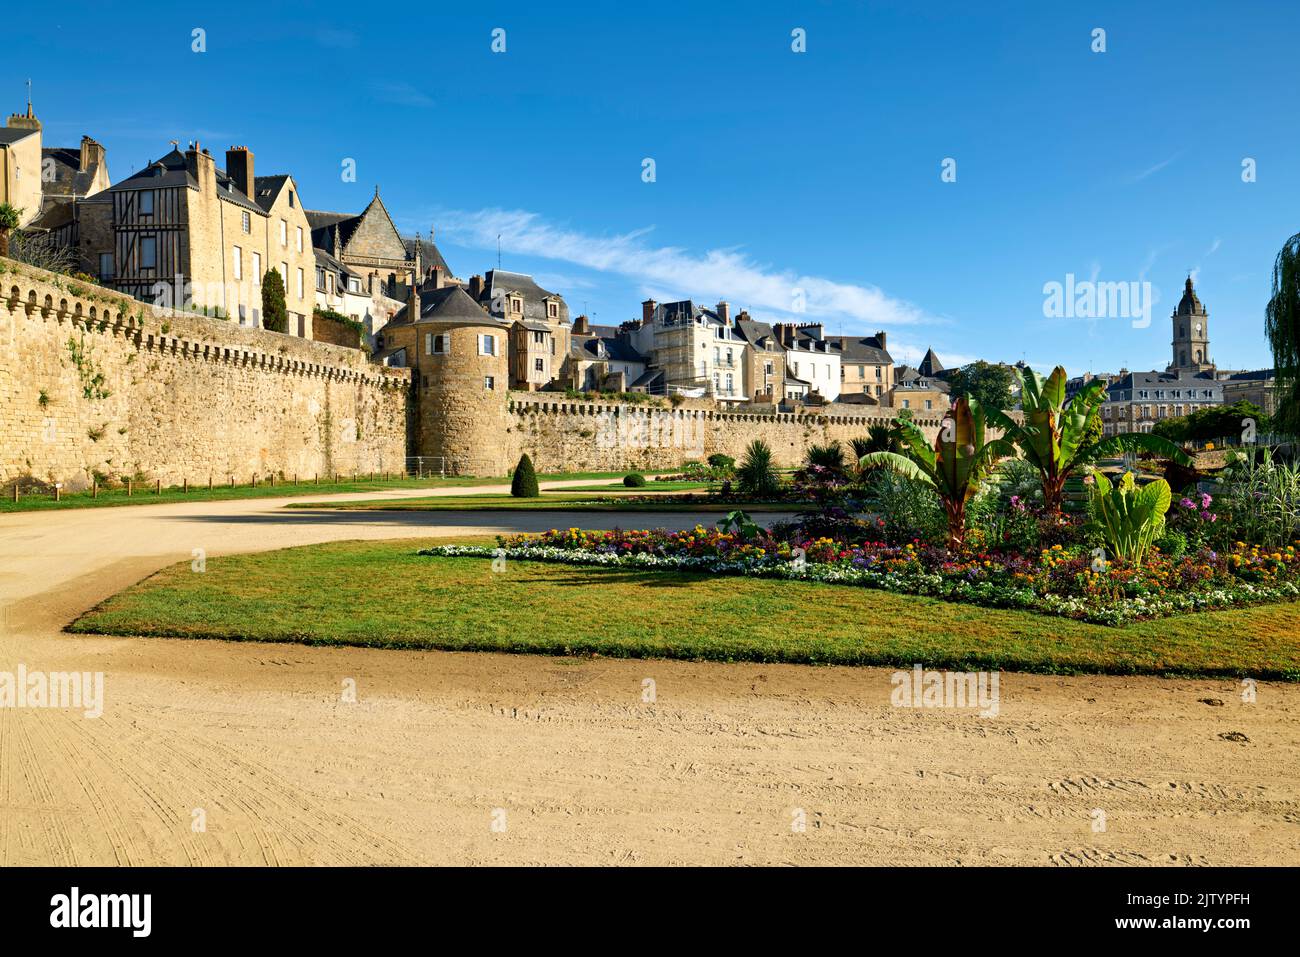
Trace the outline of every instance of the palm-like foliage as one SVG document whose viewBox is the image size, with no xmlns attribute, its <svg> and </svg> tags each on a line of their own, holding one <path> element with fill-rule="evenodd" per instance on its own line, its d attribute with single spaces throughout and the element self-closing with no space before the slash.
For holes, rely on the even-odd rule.
<svg viewBox="0 0 1300 957">
<path fill-rule="evenodd" d="M 933 486 L 942 503 L 948 523 L 948 548 L 954 551 L 960 550 L 964 542 L 967 504 L 1000 459 L 1014 454 L 1014 445 L 1005 439 L 985 440 L 986 413 L 976 400 L 963 398 L 957 400 L 941 427 L 939 436 L 932 448 L 920 429 L 908 421 L 898 421 L 897 433 L 908 451 L 906 455 L 888 451 L 872 452 L 862 457 L 859 464 L 862 469 L 883 466 L 908 477 L 921 480 Z"/>
<path fill-rule="evenodd" d="M 874 424 L 869 427 L 867 436 L 852 439 L 850 443 L 854 459 L 859 459 L 868 453 L 883 451 L 898 451 L 899 446 L 896 437 L 895 431 L 885 424 Z"/>
<path fill-rule="evenodd" d="M 1094 470 L 1090 504 L 1093 525 L 1113 553 L 1139 566 L 1153 543 L 1163 532 L 1166 522 L 1165 516 L 1171 503 L 1171 487 L 1161 478 L 1138 489 L 1131 473 L 1125 472 L 1118 484 L 1113 485 L 1103 473 Z"/>
<path fill-rule="evenodd" d="M 1019 423 L 1000 410 L 987 409 L 987 419 L 1020 449 L 1023 457 L 1037 469 L 1042 483 L 1044 506 L 1049 512 L 1059 512 L 1065 483 L 1076 471 L 1098 460 L 1128 452 L 1150 452 L 1170 458 L 1182 465 L 1190 465 L 1191 461 L 1175 444 L 1162 437 L 1146 433 L 1125 433 L 1091 442 L 1087 441 L 1089 429 L 1105 398 L 1102 380 L 1092 380 L 1067 403 L 1065 396 L 1067 376 L 1065 369 L 1059 366 L 1045 379 L 1031 369 L 1018 372 L 1024 421 Z"/>
<path fill-rule="evenodd" d="M 770 448 L 763 440 L 754 439 L 747 448 L 740 465 L 736 470 L 736 482 L 738 490 L 746 496 L 760 497 L 774 494 L 779 490 L 780 480 L 772 463 L 772 453 Z"/>
<path fill-rule="evenodd" d="M 837 439 L 826 444 L 812 444 L 808 449 L 806 455 L 806 464 L 810 467 L 819 467 L 837 472 L 843 472 L 845 463 L 845 455 L 843 446 Z"/>
</svg>

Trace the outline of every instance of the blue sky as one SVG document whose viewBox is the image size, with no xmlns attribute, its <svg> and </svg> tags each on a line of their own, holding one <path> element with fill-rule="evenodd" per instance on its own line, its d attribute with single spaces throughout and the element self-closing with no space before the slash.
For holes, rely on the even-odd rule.
<svg viewBox="0 0 1300 957">
<path fill-rule="evenodd" d="M 114 180 L 194 137 L 219 155 L 236 142 L 253 149 L 258 173 L 291 172 L 309 208 L 360 210 L 377 185 L 400 228 L 436 232 L 439 246 L 459 277 L 493 268 L 500 233 L 503 267 L 530 273 L 605 324 L 634 318 L 645 297 L 728 301 L 764 319 L 825 320 L 831 332 L 888 331 L 896 361 L 914 360 L 930 345 L 950 365 L 973 358 L 1065 364 L 1071 371 L 1163 367 L 1169 358 L 1170 313 L 1190 268 L 1211 314 L 1212 355 L 1223 368 L 1269 365 L 1262 325 L 1272 262 L 1283 241 L 1300 230 L 1300 125 L 1296 121 L 1300 4 L 1277 2 L 1157 3 L 793 3 L 423 4 L 414 9 L 348 4 L 223 4 L 187 11 L 171 5 L 72 3 L 12 10 L 0 76 L 0 110 L 21 109 L 27 77 L 50 145 L 74 145 L 84 131 L 105 143 Z M 1045 318 L 1043 286 L 1067 277 L 1153 284 L 1153 320 Z M 793 29 L 806 30 L 806 53 L 791 51 Z M 940 181 L 944 159 L 956 159 L 956 182 Z M 206 30 L 206 53 L 192 52 L 193 29 Z M 356 160 L 357 182 L 342 182 L 341 163 Z M 1256 161 L 1256 182 L 1241 181 L 1245 157 Z M 1105 29 L 1106 52 L 1092 52 L 1094 28 Z M 505 29 L 505 53 L 491 52 L 496 28 Z M 655 182 L 641 178 L 646 157 L 655 162 Z"/>
</svg>

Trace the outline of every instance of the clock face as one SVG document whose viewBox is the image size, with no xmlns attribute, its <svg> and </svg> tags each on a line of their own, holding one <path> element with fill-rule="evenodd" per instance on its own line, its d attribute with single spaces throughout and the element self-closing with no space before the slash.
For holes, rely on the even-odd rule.
<svg viewBox="0 0 1300 957">
<path fill-rule="evenodd" d="M 1195 332 L 1199 335 L 1201 331 L 1201 324 L 1197 322 L 1194 326 Z"/>
</svg>

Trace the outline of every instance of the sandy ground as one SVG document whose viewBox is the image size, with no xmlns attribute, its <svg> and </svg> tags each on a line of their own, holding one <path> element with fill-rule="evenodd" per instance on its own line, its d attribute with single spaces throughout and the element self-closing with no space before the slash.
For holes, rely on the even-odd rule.
<svg viewBox="0 0 1300 957">
<path fill-rule="evenodd" d="M 151 639 L 98 639 L 65 635 L 60 627 L 96 602 L 200 547 L 210 556 L 331 540 L 419 537 L 550 527 L 554 514 L 285 512 L 269 500 L 0 515 L 0 669 L 104 671 L 106 704 L 102 718 L 56 710 L 0 708 L 0 864 L 829 864 L 1300 864 L 1300 687 L 1261 682 L 1255 703 L 1244 703 L 1236 682 L 1002 675 L 999 716 L 890 707 L 890 670 L 403 652 Z M 593 514 L 579 524 L 606 527 L 627 516 Z M 357 703 L 341 701 L 344 679 L 356 681 Z M 645 678 L 655 681 L 656 701 L 642 701 Z M 599 606 L 586 595 L 574 614 L 591 614 Z"/>
</svg>

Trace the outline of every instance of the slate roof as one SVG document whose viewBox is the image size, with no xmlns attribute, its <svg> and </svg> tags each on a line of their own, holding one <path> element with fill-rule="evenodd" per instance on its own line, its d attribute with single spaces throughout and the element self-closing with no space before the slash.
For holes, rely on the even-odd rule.
<svg viewBox="0 0 1300 957">
<path fill-rule="evenodd" d="M 922 376 L 929 377 L 934 377 L 939 375 L 945 369 L 932 348 L 928 349 L 917 370 Z"/>
<path fill-rule="evenodd" d="M 1186 279 L 1184 293 L 1174 314 L 1178 316 L 1206 315 L 1206 311 L 1195 291 L 1192 280 L 1190 276 Z"/>
<path fill-rule="evenodd" d="M 455 284 L 421 292 L 419 321 L 470 321 L 505 328 L 504 324 L 486 313 L 461 286 Z M 408 307 L 404 304 L 387 325 L 408 324 Z"/>
<path fill-rule="evenodd" d="M 606 359 L 604 360 L 645 364 L 649 360 L 636 350 L 625 337 L 615 336 L 594 335 L 585 337 L 573 337 L 573 351 L 581 358 L 588 360 Z M 601 356 L 596 349 L 602 342 L 605 348 L 605 355 Z"/>
<path fill-rule="evenodd" d="M 1153 370 L 1148 372 L 1132 372 L 1112 380 L 1107 389 L 1107 393 L 1115 393 L 1148 387 L 1161 388 L 1175 387 L 1204 388 L 1218 383 L 1211 373 L 1171 372 L 1162 372 Z"/>
<path fill-rule="evenodd" d="M 185 187 L 198 190 L 198 182 L 188 171 L 184 154 L 175 148 L 171 152 L 109 188 L 113 191 Z M 216 194 L 220 199 L 259 213 L 265 212 L 260 206 L 234 186 L 233 180 L 221 169 L 214 164 Z"/>
<path fill-rule="evenodd" d="M 426 240 L 419 236 L 418 241 L 421 250 L 422 266 L 425 272 L 435 267 L 441 268 L 446 276 L 455 276 L 435 243 L 431 240 Z M 408 260 L 414 260 L 417 238 L 402 238 Z"/>
<path fill-rule="evenodd" d="M 527 320 L 547 321 L 548 317 L 544 302 L 548 297 L 559 301 L 558 318 L 568 322 L 568 308 L 562 297 L 539 286 L 531 276 L 502 270 L 489 270 L 485 276 L 483 293 L 480 299 L 489 310 L 497 295 L 514 293 L 520 295 L 524 301 L 523 317 Z"/>
<path fill-rule="evenodd" d="M 269 212 L 290 177 L 286 174 L 268 176 L 254 176 L 254 194 L 253 198 L 263 210 Z"/>
<path fill-rule="evenodd" d="M 735 329 L 743 340 L 752 346 L 761 347 L 762 340 L 767 339 L 780 350 L 784 348 L 777 338 L 775 331 L 770 324 L 748 319 L 738 319 L 735 323 Z"/>
<path fill-rule="evenodd" d="M 892 365 L 894 361 L 886 349 L 881 346 L 878 338 L 874 336 L 828 336 L 826 340 L 839 346 L 843 363 L 854 364 Z"/>
<path fill-rule="evenodd" d="M 0 145 L 10 145 L 16 143 L 29 136 L 34 134 L 39 131 L 32 129 L 4 127 L 0 129 Z"/>
<path fill-rule="evenodd" d="M 98 168 L 98 164 L 83 172 L 80 168 L 81 158 L 81 148 L 70 148 L 51 147 L 42 149 L 42 160 L 48 159 L 53 161 L 54 181 L 57 190 L 51 190 L 48 183 L 44 184 L 44 192 L 59 195 L 85 196 L 92 184 Z"/>
</svg>

